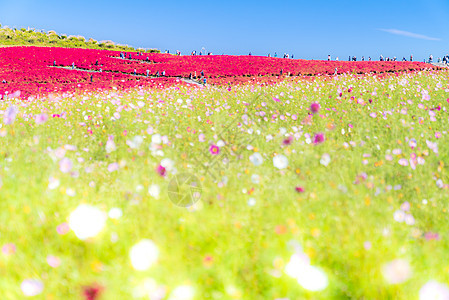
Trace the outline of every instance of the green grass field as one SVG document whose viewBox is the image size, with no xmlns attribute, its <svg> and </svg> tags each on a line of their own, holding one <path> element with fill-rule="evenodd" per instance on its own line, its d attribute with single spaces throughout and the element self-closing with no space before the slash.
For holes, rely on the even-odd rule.
<svg viewBox="0 0 449 300">
<path fill-rule="evenodd" d="M 449 162 L 448 127 L 449 72 L 431 71 L 382 78 L 345 76 L 309 81 L 286 81 L 270 87 L 244 86 L 230 89 L 181 87 L 164 90 L 137 90 L 129 93 L 111 92 L 23 102 L 14 98 L 0 101 L 0 109 L 3 113 L 0 131 L 0 292 L 2 299 L 20 299 L 36 294 L 36 299 L 420 299 L 437 292 L 448 297 L 449 268 L 448 169 Z M 175 205 L 170 199 L 166 188 L 177 174 L 192 174 L 201 185 L 199 201 L 187 208 Z M 88 289 L 99 290 L 99 298 L 87 298 Z M 312 113 L 310 107 L 313 102 L 319 103 L 319 111 Z M 184 186 L 182 191 L 189 201 L 189 189 Z M 316 137 L 320 132 L 325 139 L 320 144 Z"/>
</svg>

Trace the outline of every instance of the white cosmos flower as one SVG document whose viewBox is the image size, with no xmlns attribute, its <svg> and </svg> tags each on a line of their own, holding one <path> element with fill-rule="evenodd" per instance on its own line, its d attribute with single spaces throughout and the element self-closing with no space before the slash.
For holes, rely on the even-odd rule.
<svg viewBox="0 0 449 300">
<path fill-rule="evenodd" d="M 396 259 L 388 263 L 383 266 L 382 271 L 384 277 L 389 284 L 397 284 L 402 283 L 409 279 L 412 273 L 411 268 L 407 260 L 401 259 Z"/>
<path fill-rule="evenodd" d="M 21 284 L 21 289 L 24 295 L 28 297 L 30 297 L 38 295 L 42 292 L 44 287 L 42 282 L 40 280 L 36 279 L 25 279 Z"/>
<path fill-rule="evenodd" d="M 69 219 L 69 227 L 73 230 L 75 234 L 79 239 L 84 240 L 89 238 L 94 237 L 99 234 L 104 227 L 107 217 L 105 213 L 99 209 L 90 205 L 85 204 L 81 204 L 70 214 Z"/>
<path fill-rule="evenodd" d="M 156 261 L 160 252 L 154 242 L 148 239 L 143 239 L 132 247 L 129 254 L 131 261 L 132 266 L 139 271 L 144 271 L 150 268 Z"/>
<path fill-rule="evenodd" d="M 193 287 L 188 285 L 183 285 L 175 288 L 170 295 L 169 300 L 190 300 L 194 299 L 194 297 L 195 291 Z"/>
<path fill-rule="evenodd" d="M 323 154 L 320 160 L 320 163 L 324 166 L 328 166 L 328 165 L 331 161 L 330 155 L 326 153 L 324 154 Z"/>
<path fill-rule="evenodd" d="M 273 159 L 273 164 L 276 168 L 280 169 L 284 169 L 287 168 L 288 164 L 288 159 L 284 155 L 278 154 Z"/>
<path fill-rule="evenodd" d="M 261 154 L 257 152 L 253 154 L 249 157 L 249 158 L 252 163 L 256 166 L 258 166 L 262 164 L 263 162 L 263 158 Z"/>
<path fill-rule="evenodd" d="M 108 213 L 109 218 L 114 219 L 118 219 L 122 217 L 123 213 L 121 209 L 120 208 L 114 207 L 115 208 L 111 208 Z"/>
<path fill-rule="evenodd" d="M 426 284 L 422 286 L 419 292 L 419 299 L 422 300 L 449 300 L 449 289 L 447 285 L 431 280 L 426 283 Z"/>
<path fill-rule="evenodd" d="M 106 152 L 109 153 L 110 153 L 116 150 L 117 148 L 115 142 L 111 139 L 106 142 Z"/>
<path fill-rule="evenodd" d="M 296 279 L 301 286 L 305 289 L 312 291 L 319 291 L 323 290 L 327 287 L 328 283 L 328 279 L 326 274 L 324 271 L 317 267 L 310 265 L 310 261 L 306 254 L 302 253 L 293 254 L 290 260 L 287 264 L 285 268 L 285 273 L 290 276 Z"/>
<path fill-rule="evenodd" d="M 158 199 L 160 194 L 160 188 L 157 184 L 153 184 L 149 187 L 148 192 L 153 198 Z"/>
<path fill-rule="evenodd" d="M 152 135 L 152 143 L 155 144 L 161 144 L 162 142 L 162 138 L 160 134 L 156 134 Z"/>
</svg>

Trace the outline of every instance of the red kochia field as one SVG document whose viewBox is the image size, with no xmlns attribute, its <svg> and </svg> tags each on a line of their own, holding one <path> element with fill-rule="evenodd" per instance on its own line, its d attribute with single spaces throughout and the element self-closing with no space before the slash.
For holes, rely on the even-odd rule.
<svg viewBox="0 0 449 300">
<path fill-rule="evenodd" d="M 116 88 L 123 89 L 139 86 L 154 87 L 166 87 L 185 83 L 179 78 L 187 78 L 191 75 L 199 77 L 202 70 L 208 83 L 220 85 L 237 84 L 253 81 L 256 76 L 259 82 L 270 82 L 282 80 L 285 76 L 328 75 L 334 74 L 336 67 L 338 73 L 379 73 L 420 70 L 433 67 L 430 65 L 418 62 L 369 62 L 317 61 L 299 60 L 253 56 L 230 56 L 226 55 L 196 56 L 178 56 L 167 54 L 126 53 L 126 59 L 120 59 L 120 52 L 103 50 L 41 47 L 8 47 L 0 49 L 0 97 L 12 94 L 19 95 L 23 98 L 56 92 L 64 92 L 87 91 Z M 154 77 L 164 71 L 166 77 Z M 76 67 L 73 71 L 72 64 Z"/>
</svg>

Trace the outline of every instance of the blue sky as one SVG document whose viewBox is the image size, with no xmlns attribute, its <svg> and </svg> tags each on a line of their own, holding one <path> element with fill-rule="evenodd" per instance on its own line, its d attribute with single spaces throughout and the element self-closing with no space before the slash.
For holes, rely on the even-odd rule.
<svg viewBox="0 0 449 300">
<path fill-rule="evenodd" d="M 281 54 L 286 53 L 294 54 L 295 58 L 316 59 L 326 59 L 328 54 L 346 61 L 350 55 L 378 58 L 380 54 L 386 57 L 409 57 L 412 53 L 415 58 L 421 60 L 431 54 L 436 57 L 449 53 L 449 0 L 403 0 L 387 1 L 355 0 L 273 1 L 233 1 L 153 1 L 77 0 L 79 1 L 0 0 L 0 24 L 12 27 L 29 27 L 94 38 L 98 40 L 109 40 L 138 47 L 168 49 L 172 52 L 179 50 L 184 54 L 203 48 L 215 54 L 247 54 L 251 51 L 253 55 Z"/>
</svg>

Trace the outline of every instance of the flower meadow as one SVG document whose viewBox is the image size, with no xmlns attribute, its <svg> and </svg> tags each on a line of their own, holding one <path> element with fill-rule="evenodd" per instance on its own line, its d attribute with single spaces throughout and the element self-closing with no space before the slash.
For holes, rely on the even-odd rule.
<svg viewBox="0 0 449 300">
<path fill-rule="evenodd" d="M 449 299 L 448 174 L 449 71 L 441 70 L 395 72 L 386 76 L 346 74 L 314 77 L 307 80 L 288 78 L 271 85 L 189 86 L 178 82 L 162 87 L 141 85 L 125 90 L 106 88 L 52 93 L 25 99 L 14 91 L 0 102 L 0 290 L 2 299 L 245 299 Z M 186 191 L 181 191 L 182 182 L 190 182 Z"/>
</svg>

